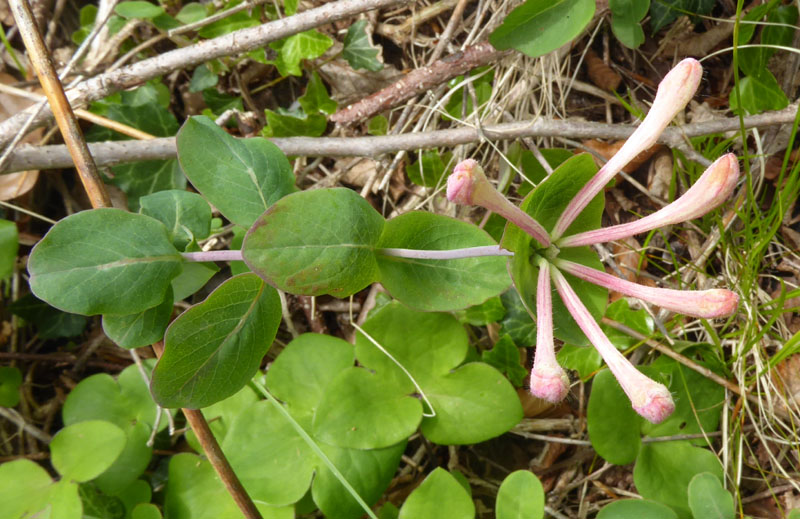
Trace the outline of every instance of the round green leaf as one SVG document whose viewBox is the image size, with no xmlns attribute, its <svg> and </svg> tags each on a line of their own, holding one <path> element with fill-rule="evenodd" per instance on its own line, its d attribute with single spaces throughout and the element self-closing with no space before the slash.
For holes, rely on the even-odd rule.
<svg viewBox="0 0 800 519">
<path fill-rule="evenodd" d="M 496 503 L 496 519 L 542 519 L 544 515 L 545 496 L 541 482 L 532 472 L 525 470 L 520 470 L 510 473 L 502 483 L 498 491 Z"/>
<path fill-rule="evenodd" d="M 409 496 L 400 510 L 399 519 L 440 519 L 444 510 L 449 519 L 475 519 L 475 507 L 468 493 L 450 473 L 441 468 L 436 468 L 426 478 Z"/>
<path fill-rule="evenodd" d="M 251 405 L 235 419 L 222 445 L 236 474 L 242 481 L 249 495 L 255 500 L 277 506 L 292 504 L 301 499 L 309 487 L 317 460 L 316 455 L 285 418 L 270 402 L 263 400 Z"/>
<path fill-rule="evenodd" d="M 165 190 L 142 197 L 139 201 L 141 213 L 154 218 L 164 223 L 176 248 L 183 251 L 191 241 L 198 241 L 207 237 L 210 233 L 210 224 L 212 216 L 211 209 L 207 202 L 198 194 L 183 190 Z"/>
<path fill-rule="evenodd" d="M 15 223 L 7 220 L 0 219 L 0 280 L 6 279 L 12 274 L 18 250 L 18 231 Z"/>
<path fill-rule="evenodd" d="M 629 499 L 625 500 L 618 500 L 613 502 L 601 509 L 597 516 L 597 519 L 640 519 L 644 518 L 651 519 L 679 519 L 677 514 L 669 507 L 657 502 L 638 499 Z"/>
<path fill-rule="evenodd" d="M 479 304 L 507 289 L 510 283 L 505 257 L 481 257 L 447 260 L 426 260 L 403 258 L 383 255 L 378 251 L 378 260 L 381 282 L 392 295 L 404 303 L 415 308 L 431 311 L 447 311 L 460 309 Z M 446 250 L 469 247 L 497 245 L 489 235 L 474 225 L 444 216 L 425 212 L 413 212 L 402 215 L 387 222 L 378 247 L 383 248 L 400 248 L 430 250 Z"/>
<path fill-rule="evenodd" d="M 27 459 L 19 459 L 0 465 L 0 503 L 2 503 L 4 516 L 13 519 L 28 517 L 41 510 L 44 505 L 44 496 L 53 482 L 46 470 L 37 464 Z"/>
<path fill-rule="evenodd" d="M 384 226 L 384 220 L 365 200 L 352 190 L 337 188 L 299 192 L 288 196 L 275 203 L 252 227 L 245 238 L 242 249 L 244 260 L 251 269 L 276 288 L 295 294 L 310 295 L 330 294 L 340 298 L 351 295 L 378 279 L 378 268 L 374 250 Z"/>
<path fill-rule="evenodd" d="M 490 35 L 489 40 L 492 45 L 499 50 L 513 48 L 531 57 L 541 56 L 559 48 L 579 35 L 591 20 L 595 10 L 595 0 L 528 0 L 508 14 L 502 25 Z"/>
<path fill-rule="evenodd" d="M 160 341 L 163 337 L 171 316 L 174 302 L 172 288 L 169 287 L 162 303 L 156 306 L 135 314 L 127 315 L 104 315 L 102 319 L 103 332 L 120 347 L 129 349 L 142 347 Z"/>
<path fill-rule="evenodd" d="M 108 469 L 123 450 L 126 442 L 126 437 L 124 431 L 112 423 L 98 420 L 81 422 L 61 429 L 53 438 L 50 444 L 51 460 L 54 467 L 65 479 L 81 482 L 92 480 Z"/>
<path fill-rule="evenodd" d="M 266 385 L 275 397 L 287 403 L 292 409 L 304 414 L 310 414 L 315 411 L 319 402 L 324 396 L 328 386 L 342 370 L 353 366 L 355 360 L 353 346 L 342 339 L 333 336 L 308 333 L 299 336 L 291 341 L 272 364 L 266 375 Z"/>
<path fill-rule="evenodd" d="M 0 406 L 7 407 L 14 407 L 18 404 L 20 399 L 19 388 L 22 383 L 22 374 L 19 369 L 14 367 L 0 366 Z"/>
<path fill-rule="evenodd" d="M 163 301 L 171 279 L 181 271 L 182 258 L 172 244 L 162 223 L 149 217 L 116 209 L 95 209 L 74 214 L 58 222 L 33 249 L 28 264 L 31 288 L 35 295 L 49 304 L 67 312 L 89 315 L 100 314 L 116 314 L 125 315 L 142 311 L 157 305 Z"/>
<path fill-rule="evenodd" d="M 159 509 L 156 505 L 148 503 L 140 503 L 132 510 L 131 515 L 131 519 L 162 519 L 161 513 Z"/>
<path fill-rule="evenodd" d="M 41 510 L 44 512 L 43 516 L 53 519 L 81 519 L 84 517 L 83 512 L 83 507 L 79 493 L 79 488 L 76 483 L 63 479 L 50 486 L 45 497 L 46 506 Z M 38 513 L 33 515 L 38 518 Z"/>
<path fill-rule="evenodd" d="M 202 409 L 202 413 L 208 422 L 209 426 L 218 442 L 222 444 L 236 418 L 240 415 L 253 403 L 259 400 L 258 396 L 251 386 L 246 385 L 235 394 L 227 398 Z M 193 431 L 187 431 L 186 436 L 187 441 L 192 448 L 201 455 L 204 451 Z M 259 373 L 255 377 L 260 377 Z"/>
<path fill-rule="evenodd" d="M 329 384 L 314 416 L 313 428 L 315 437 L 336 446 L 360 449 L 370 449 L 386 447 L 399 443 L 415 432 L 422 416 L 422 406 L 419 400 L 405 394 L 402 388 L 364 369 L 352 367 L 342 372 L 333 382 Z"/>
<path fill-rule="evenodd" d="M 200 193 L 229 220 L 244 227 L 250 227 L 263 212 L 279 199 L 295 190 L 291 166 L 285 156 L 275 145 L 263 138 L 235 139 L 206 116 L 195 116 L 188 119 L 178 133 L 177 138 L 178 159 L 185 174 Z"/>
<path fill-rule="evenodd" d="M 420 428 L 427 439 L 435 443 L 451 445 L 479 443 L 500 435 L 514 427 L 524 416 L 518 395 L 507 379 L 496 369 L 484 363 L 469 363 L 446 375 L 430 380 L 423 385 L 423 389 L 431 402 L 436 413 L 434 417 L 424 419 Z"/>
<path fill-rule="evenodd" d="M 593 380 L 587 411 L 587 423 L 590 440 L 595 451 L 606 460 L 617 465 L 623 465 L 633 462 L 638 454 L 641 443 L 640 429 L 643 420 L 633 409 L 629 400 L 609 369 L 605 369 L 597 374 Z"/>
<path fill-rule="evenodd" d="M 685 441 L 651 443 L 642 445 L 634 469 L 634 483 L 641 496 L 668 505 L 676 511 L 680 517 L 692 517 L 688 501 L 688 486 L 694 476 L 701 473 L 708 472 L 722 481 L 723 470 L 720 462 L 713 452 L 702 448 L 696 447 Z"/>
<path fill-rule="evenodd" d="M 155 400 L 164 407 L 202 408 L 234 394 L 254 376 L 263 357 L 271 345 L 281 319 L 281 305 L 277 292 L 265 284 L 255 274 L 243 274 L 231 278 L 221 285 L 203 302 L 192 307 L 172 322 L 166 333 L 164 352 L 153 373 L 151 386 Z"/>
<path fill-rule="evenodd" d="M 117 4 L 114 10 L 119 15 L 125 18 L 138 18 L 147 19 L 154 18 L 164 13 L 164 9 L 162 7 L 143 0 L 129 0 Z"/>
<path fill-rule="evenodd" d="M 711 473 L 701 473 L 693 477 L 688 488 L 688 494 L 689 506 L 694 518 L 713 519 L 734 519 L 736 514 L 733 497 L 722 485 L 718 477 Z"/>
</svg>

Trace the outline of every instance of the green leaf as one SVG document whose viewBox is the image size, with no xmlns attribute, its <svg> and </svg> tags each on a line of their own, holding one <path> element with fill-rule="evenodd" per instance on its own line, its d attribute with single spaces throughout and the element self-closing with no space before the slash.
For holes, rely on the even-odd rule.
<svg viewBox="0 0 800 519">
<path fill-rule="evenodd" d="M 39 339 L 52 339 L 64 337 L 73 337 L 81 334 L 86 326 L 88 319 L 84 316 L 60 311 L 37 298 L 32 294 L 27 294 L 10 304 L 8 308 L 12 313 L 22 318 L 27 322 L 36 326 Z"/>
<path fill-rule="evenodd" d="M 388 119 L 382 115 L 378 115 L 369 119 L 367 127 L 367 133 L 374 136 L 385 135 L 388 133 Z"/>
<path fill-rule="evenodd" d="M 702 473 L 694 476 L 689 484 L 688 491 L 689 506 L 694 518 L 713 519 L 734 519 L 736 514 L 733 497 L 722 485 L 718 477 L 712 473 Z"/>
<path fill-rule="evenodd" d="M 183 6 L 175 17 L 180 22 L 183 24 L 190 24 L 201 20 L 207 17 L 207 12 L 206 7 L 201 3 L 197 2 L 193 2 L 182 5 Z"/>
<path fill-rule="evenodd" d="M 7 220 L 0 219 L 0 281 L 6 279 L 13 273 L 14 266 L 18 250 L 18 231 L 15 223 Z"/>
<path fill-rule="evenodd" d="M 341 298 L 355 293 L 378 279 L 378 265 L 374 251 L 384 226 L 384 220 L 365 200 L 352 190 L 337 188 L 306 191 L 292 194 L 275 203 L 253 226 L 247 234 L 242 248 L 244 259 L 250 268 L 273 286 L 293 294 L 312 295 L 330 294 Z"/>
<path fill-rule="evenodd" d="M 580 378 L 585 379 L 590 376 L 599 369 L 602 364 L 602 358 L 593 346 L 577 346 L 569 344 L 564 344 L 558 352 L 556 357 L 559 364 L 565 369 L 577 371 Z"/>
<path fill-rule="evenodd" d="M 162 516 L 160 510 L 156 505 L 148 503 L 140 503 L 132 510 L 131 515 L 131 519 L 162 519 Z"/>
<path fill-rule="evenodd" d="M 456 316 L 460 322 L 469 324 L 473 326 L 483 326 L 500 321 L 505 316 L 506 312 L 499 295 L 491 298 L 479 305 L 472 306 L 462 311 L 456 312 Z"/>
<path fill-rule="evenodd" d="M 716 3 L 715 0 L 658 0 L 651 2 L 650 11 L 651 18 L 650 23 L 653 35 L 662 28 L 676 20 L 680 16 L 687 14 L 705 15 L 710 14 Z"/>
<path fill-rule="evenodd" d="M 60 430 L 53 438 L 50 444 L 51 461 L 55 469 L 66 479 L 81 482 L 92 480 L 109 468 L 120 454 L 125 446 L 126 438 L 124 431 L 112 423 L 104 421 L 96 420 L 82 422 L 68 426 Z"/>
<path fill-rule="evenodd" d="M 279 199 L 294 190 L 294 178 L 291 167 L 284 155 L 275 145 L 262 138 L 236 139 L 220 128 L 210 119 L 204 116 L 196 116 L 188 119 L 177 135 L 178 159 L 186 175 L 199 192 L 230 221 L 247 228 L 268 208 Z"/>
<path fill-rule="evenodd" d="M 669 505 L 681 519 L 688 519 L 692 517 L 688 502 L 688 486 L 694 476 L 704 472 L 709 472 L 721 481 L 723 477 L 722 465 L 713 452 L 693 446 L 688 442 L 682 441 L 649 443 L 642 446 L 634 468 L 634 484 L 642 497 Z"/>
<path fill-rule="evenodd" d="M 591 20 L 595 10 L 595 2 L 591 0 L 527 0 L 526 2 L 509 13 L 502 25 L 490 35 L 489 40 L 492 45 L 499 50 L 513 48 L 533 58 L 549 53 L 567 43 L 579 35 Z"/>
<path fill-rule="evenodd" d="M 520 153 L 518 166 L 521 170 L 521 174 L 524 178 L 517 189 L 517 193 L 521 196 L 526 196 L 531 190 L 548 176 L 547 172 L 532 152 L 525 150 Z M 541 154 L 552 169 L 556 169 L 560 165 L 575 155 L 569 150 L 557 148 L 546 149 L 548 148 L 540 149 Z"/>
<path fill-rule="evenodd" d="M 170 459 L 164 508 L 164 515 L 172 519 L 215 519 L 241 517 L 241 512 L 219 479 L 209 462 L 195 455 L 181 452 Z M 273 507 L 261 502 L 256 502 L 256 507 L 264 519 L 294 519 L 293 507 Z"/>
<path fill-rule="evenodd" d="M 500 333 L 509 335 L 517 346 L 522 347 L 528 347 L 534 344 L 536 339 L 536 328 L 535 323 L 526 309 L 516 290 L 512 288 L 503 293 L 500 297 L 503 304 L 506 309 L 506 313 L 501 322 L 501 326 Z"/>
<path fill-rule="evenodd" d="M 502 257 L 481 257 L 446 260 L 422 260 L 383 255 L 379 252 L 377 256 L 381 282 L 392 295 L 407 305 L 424 310 L 435 311 L 445 311 L 459 309 L 481 303 L 505 291 L 510 283 L 506 267 L 506 259 Z M 425 212 L 410 212 L 387 221 L 378 246 L 382 248 L 402 248 L 428 250 L 447 250 L 467 247 L 495 245 L 494 240 L 476 226 L 444 216 Z"/>
<path fill-rule="evenodd" d="M 771 110 L 779 110 L 785 108 L 789 103 L 788 99 L 769 70 L 763 69 L 760 76 L 745 76 L 740 80 L 738 94 L 736 89 L 732 90 L 729 99 L 730 109 L 737 113 L 743 111 L 749 114 L 755 114 Z"/>
<path fill-rule="evenodd" d="M 592 158 L 587 154 L 580 154 L 564 162 L 544 181 L 524 199 L 520 207 L 534 218 L 548 231 L 552 229 L 558 219 L 573 197 L 595 174 L 597 169 Z M 513 224 L 509 222 L 501 244 L 505 248 L 515 252 L 509 270 L 525 306 L 531 311 L 535 310 L 538 273 L 538 257 L 544 255 L 545 251 L 537 250 L 538 244 L 526 233 Z M 580 346 L 589 344 L 588 340 L 573 319 L 553 286 L 553 308 L 555 336 L 563 341 Z M 569 283 L 594 317 L 598 320 L 603 314 L 607 300 L 607 290 L 565 274 Z M 601 192 L 587 206 L 565 232 L 565 236 L 600 227 L 604 200 Z M 567 259 L 600 270 L 604 268 L 594 251 L 588 247 L 562 248 L 558 258 Z"/>
<path fill-rule="evenodd" d="M 639 499 L 626 499 L 614 501 L 601 509 L 597 515 L 597 519 L 640 519 L 644 518 L 651 519 L 678 519 L 678 517 L 672 509 L 658 502 Z"/>
<path fill-rule="evenodd" d="M 442 517 L 442 511 L 446 509 L 448 519 L 475 519 L 475 507 L 468 493 L 450 473 L 441 468 L 436 468 L 427 476 L 420 486 L 415 489 L 408 497 L 400 510 L 398 519 L 438 519 Z"/>
<path fill-rule="evenodd" d="M 267 125 L 263 130 L 263 134 L 267 137 L 285 137 L 300 136 L 319 137 L 325 132 L 327 125 L 327 120 L 325 116 L 317 113 L 308 114 L 295 112 L 293 113 L 281 113 L 266 109 L 265 114 Z"/>
<path fill-rule="evenodd" d="M 145 196 L 140 199 L 140 212 L 161 221 L 166 227 L 174 245 L 177 249 L 183 251 L 190 242 L 205 239 L 210 233 L 211 209 L 206 201 L 200 195 L 183 190 L 167 190 Z"/>
<path fill-rule="evenodd" d="M 20 398 L 19 389 L 22 383 L 22 374 L 18 368 L 7 366 L 0 366 L 0 406 L 9 408 L 14 407 L 19 403 Z"/>
<path fill-rule="evenodd" d="M 630 328 L 646 336 L 650 336 L 654 330 L 654 322 L 646 310 L 642 309 L 634 311 L 630 309 L 630 305 L 626 299 L 622 298 L 609 305 L 606 310 L 605 314 L 608 318 L 621 323 Z M 636 339 L 608 325 L 600 324 L 603 331 L 615 347 L 620 350 L 625 350 L 641 342 Z"/>
<path fill-rule="evenodd" d="M 333 40 L 327 36 L 315 30 L 309 30 L 269 44 L 272 49 L 279 51 L 275 64 L 281 76 L 286 76 L 291 75 L 298 76 L 302 76 L 302 70 L 300 66 L 301 61 L 315 59 L 323 55 L 333 44 Z"/>
<path fill-rule="evenodd" d="M 436 150 L 422 152 L 420 159 L 411 164 L 406 167 L 406 172 L 410 180 L 415 184 L 426 187 L 436 187 L 442 184 L 442 180 L 452 159 L 452 154 L 448 152 L 441 154 Z"/>
<path fill-rule="evenodd" d="M 124 504 L 119 498 L 102 493 L 97 486 L 92 483 L 84 483 L 79 486 L 79 494 L 83 507 L 83 516 L 87 518 L 120 519 L 125 519 L 126 514 Z"/>
<path fill-rule="evenodd" d="M 118 3 L 113 10 L 119 15 L 125 18 L 132 18 L 149 19 L 157 17 L 164 13 L 164 9 L 160 6 L 146 1 L 131 0 Z"/>
<path fill-rule="evenodd" d="M 123 190 L 128 196 L 128 207 L 133 211 L 138 211 L 140 197 L 164 190 L 182 189 L 186 188 L 186 180 L 176 160 L 153 160 L 151 161 L 142 161 L 116 166 L 112 168 L 115 177 L 108 182 Z"/>
<path fill-rule="evenodd" d="M 116 209 L 95 209 L 74 214 L 58 222 L 33 249 L 28 264 L 31 289 L 35 295 L 49 304 L 64 311 L 86 315 L 105 314 L 118 314 L 125 315 L 138 312 L 157 305 L 163 301 L 171 279 L 180 272 L 182 260 L 178 252 L 173 246 L 162 223 L 147 216 L 129 213 Z"/>
<path fill-rule="evenodd" d="M 299 0 L 284 0 L 283 5 L 284 3 L 284 8 L 286 16 L 290 16 L 296 13 Z"/>
<path fill-rule="evenodd" d="M 614 464 L 623 465 L 630 463 L 636 459 L 641 445 L 640 430 L 643 420 L 633 409 L 629 400 L 609 369 L 605 369 L 594 377 L 587 410 L 587 423 L 590 440 L 595 451 L 607 461 Z"/>
<path fill-rule="evenodd" d="M 204 38 L 215 38 L 244 28 L 253 27 L 260 25 L 261 8 L 257 6 L 250 9 L 235 13 L 208 25 L 202 28 L 198 31 L 198 35 Z M 234 4 L 229 4 L 226 8 L 231 6 Z"/>
<path fill-rule="evenodd" d="M 508 475 L 502 483 L 498 491 L 496 503 L 496 519 L 542 519 L 544 515 L 545 496 L 541 482 L 532 472 L 525 470 L 518 470 Z"/>
<path fill-rule="evenodd" d="M 366 30 L 367 25 L 367 21 L 362 19 L 357 21 L 350 26 L 345 37 L 342 56 L 350 65 L 354 70 L 363 69 L 373 72 L 379 71 L 383 68 L 383 64 L 377 59 L 380 49 L 373 46 L 369 36 Z"/>
<path fill-rule="evenodd" d="M 243 111 L 243 102 L 242 97 L 225 94 L 213 89 L 207 89 L 202 92 L 203 100 L 211 111 L 218 116 L 230 109 Z"/>
<path fill-rule="evenodd" d="M 445 110 L 449 116 L 443 116 L 443 120 L 454 120 L 459 121 L 473 113 L 477 108 L 473 107 L 473 99 L 471 93 L 463 89 L 465 85 L 463 82 L 465 76 L 458 76 L 448 82 L 448 86 L 452 89 L 458 87 L 460 91 L 458 91 L 452 95 L 445 106 Z M 493 88 L 494 72 L 492 66 L 486 66 L 473 69 L 469 74 L 470 77 L 475 78 L 471 82 L 475 97 L 478 107 L 483 107 L 492 96 Z"/>
<path fill-rule="evenodd" d="M 341 372 L 337 378 L 326 387 L 326 391 L 314 416 L 313 424 L 314 436 L 325 442 L 342 447 L 358 449 L 368 449 L 388 447 L 397 444 L 412 435 L 417 428 L 422 417 L 422 405 L 418 399 L 397 390 L 397 386 L 379 376 L 361 368 L 352 367 Z"/>
<path fill-rule="evenodd" d="M 37 464 L 27 459 L 18 459 L 0 465 L 0 502 L 3 506 L 4 516 L 10 519 L 20 519 L 34 516 L 46 505 L 45 496 L 53 483 L 47 471 Z"/>
<path fill-rule="evenodd" d="M 125 315 L 104 315 L 102 321 L 103 330 L 107 336 L 119 346 L 128 349 L 143 347 L 154 343 L 162 339 L 172 314 L 174 301 L 171 286 L 167 291 L 164 301 L 159 305 L 135 314 Z"/>
<path fill-rule="evenodd" d="M 182 272 L 172 280 L 173 300 L 175 302 L 180 301 L 192 295 L 203 287 L 219 269 L 214 263 L 206 262 L 188 262 L 184 264 Z M 233 272 L 234 275 L 240 272 Z"/>
<path fill-rule="evenodd" d="M 235 393 L 253 377 L 274 338 L 281 319 L 281 305 L 277 292 L 265 284 L 255 274 L 242 274 L 229 279 L 208 296 L 205 301 L 192 307 L 175 319 L 166 332 L 164 352 L 153 373 L 151 386 L 155 400 L 164 407 L 202 408 L 219 401 Z"/>
<path fill-rule="evenodd" d="M 320 112 L 327 114 L 333 114 L 337 108 L 337 102 L 331 99 L 325 86 L 316 70 L 313 70 L 304 94 L 297 99 L 305 114 L 314 114 Z"/>
<path fill-rule="evenodd" d="M 194 71 L 189 86 L 189 92 L 195 93 L 200 92 L 208 88 L 211 88 L 217 85 L 219 79 L 217 75 L 208 68 L 205 63 L 194 69 Z"/>
<path fill-rule="evenodd" d="M 508 334 L 501 337 L 495 344 L 493 348 L 482 352 L 482 361 L 494 367 L 506 375 L 515 387 L 521 387 L 525 378 L 528 375 L 527 371 L 520 362 L 520 353 L 514 342 Z"/>
<path fill-rule="evenodd" d="M 640 24 L 641 18 L 637 18 L 633 9 L 640 5 L 644 6 L 646 12 L 649 5 L 649 0 L 618 0 L 615 4 L 624 7 L 613 13 L 612 22 L 612 30 L 615 37 L 625 46 L 632 49 L 638 48 L 644 42 L 645 38 L 644 32 Z"/>
<path fill-rule="evenodd" d="M 206 418 L 213 433 L 218 442 L 223 443 L 234 422 L 249 406 L 260 399 L 254 390 L 250 385 L 246 385 L 233 395 L 216 403 L 202 409 L 202 413 Z M 187 431 L 186 436 L 187 441 L 192 448 L 199 454 L 203 454 L 204 451 L 193 431 Z M 260 373 L 255 376 L 260 377 Z"/>
</svg>

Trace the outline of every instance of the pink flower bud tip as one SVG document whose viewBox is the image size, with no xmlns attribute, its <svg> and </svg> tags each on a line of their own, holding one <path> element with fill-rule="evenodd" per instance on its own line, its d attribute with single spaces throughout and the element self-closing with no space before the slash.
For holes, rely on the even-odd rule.
<svg viewBox="0 0 800 519">
<path fill-rule="evenodd" d="M 686 315 L 696 315 L 709 319 L 727 317 L 733 314 L 738 307 L 739 298 L 737 294 L 727 289 L 709 289 L 702 292 L 703 297 L 697 300 L 698 309 L 693 313 Z"/>
<path fill-rule="evenodd" d="M 660 97 L 667 98 L 679 108 L 683 108 L 692 98 L 697 89 L 702 78 L 703 71 L 700 62 L 692 58 L 686 58 L 679 63 L 672 69 L 668 73 L 663 79 L 659 85 L 654 103 L 655 105 Z"/>
<path fill-rule="evenodd" d="M 536 366 L 531 373 L 530 382 L 530 390 L 532 395 L 554 404 L 558 403 L 564 399 L 569 390 L 569 380 L 563 369 L 557 366 Z"/>
<path fill-rule="evenodd" d="M 671 394 L 664 385 L 650 380 L 650 384 L 635 388 L 630 396 L 634 410 L 640 415 L 653 424 L 657 424 L 661 422 L 670 415 L 674 411 L 675 407 Z"/>
<path fill-rule="evenodd" d="M 466 159 L 456 165 L 452 173 L 447 180 L 447 191 L 446 195 L 449 200 L 457 204 L 469 205 L 473 204 L 473 193 L 476 182 L 485 178 L 481 167 L 474 159 Z"/>
</svg>

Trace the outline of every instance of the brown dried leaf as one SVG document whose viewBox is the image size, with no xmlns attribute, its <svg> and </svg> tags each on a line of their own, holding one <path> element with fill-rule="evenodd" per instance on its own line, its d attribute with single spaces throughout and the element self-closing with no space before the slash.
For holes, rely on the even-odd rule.
<svg viewBox="0 0 800 519">
<path fill-rule="evenodd" d="M 34 187 L 39 175 L 39 171 L 25 171 L 0 176 L 0 200 L 4 201 L 14 199 L 28 192 Z M 0 120 L 4 120 L 35 103 L 29 99 L 0 92 Z M 41 138 L 43 129 L 38 129 L 24 138 L 21 142 L 26 143 L 37 141 Z M 0 73 L 0 83 L 9 85 L 18 82 L 14 77 L 6 73 Z"/>
<path fill-rule="evenodd" d="M 596 85 L 604 90 L 615 91 L 620 85 L 622 78 L 617 72 L 603 61 L 595 52 L 588 50 L 585 57 L 585 61 L 587 68 L 587 73 L 591 81 Z"/>
<path fill-rule="evenodd" d="M 773 373 L 773 378 L 776 384 L 782 391 L 788 400 L 796 405 L 800 405 L 800 354 L 794 354 L 784 360 L 777 365 Z"/>
<path fill-rule="evenodd" d="M 667 150 L 662 150 L 656 154 L 649 167 L 647 184 L 648 192 L 654 196 L 663 200 L 668 200 L 669 196 L 669 190 L 673 174 L 673 165 L 672 154 Z"/>
</svg>

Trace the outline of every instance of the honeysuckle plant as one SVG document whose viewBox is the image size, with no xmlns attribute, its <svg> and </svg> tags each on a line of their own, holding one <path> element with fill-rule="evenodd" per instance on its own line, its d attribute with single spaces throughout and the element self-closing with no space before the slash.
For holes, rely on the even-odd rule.
<svg viewBox="0 0 800 519">
<path fill-rule="evenodd" d="M 726 288 L 697 291 L 647 287 L 624 280 L 569 257 L 569 250 L 628 237 L 701 216 L 714 209 L 730 197 L 739 177 L 738 162 L 733 154 L 727 154 L 715 161 L 683 196 L 653 214 L 629 223 L 571 233 L 571 226 L 609 181 L 634 157 L 652 145 L 677 112 L 683 109 L 697 89 L 702 72 L 697 60 L 686 59 L 669 72 L 659 86 L 652 108 L 645 119 L 616 155 L 582 186 L 560 213 L 550 231 L 527 212 L 515 206 L 493 187 L 476 161 L 469 159 L 458 164 L 448 179 L 447 198 L 455 203 L 479 205 L 499 214 L 510 222 L 503 243 L 516 253 L 511 270 L 523 300 L 530 300 L 523 291 L 529 286 L 533 267 L 538 271 L 534 312 L 537 325 L 536 350 L 530 378 L 530 389 L 533 395 L 554 403 L 563 399 L 568 392 L 569 380 L 554 353 L 552 283 L 565 307 L 585 336 L 598 351 L 630 400 L 635 411 L 652 423 L 659 423 L 674 410 L 674 402 L 666 387 L 642 374 L 613 346 L 564 274 L 656 305 L 672 311 L 699 318 L 716 318 L 730 316 L 737 308 L 738 296 Z M 536 243 L 511 237 L 514 226 L 530 236 Z M 535 196 L 535 191 L 522 204 L 530 209 Z"/>
</svg>

